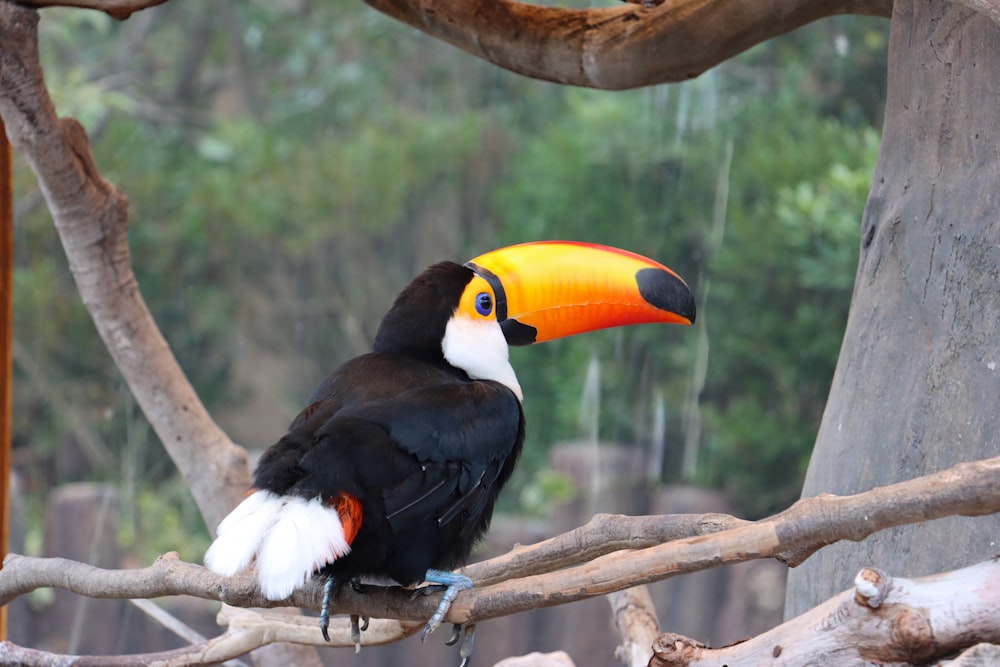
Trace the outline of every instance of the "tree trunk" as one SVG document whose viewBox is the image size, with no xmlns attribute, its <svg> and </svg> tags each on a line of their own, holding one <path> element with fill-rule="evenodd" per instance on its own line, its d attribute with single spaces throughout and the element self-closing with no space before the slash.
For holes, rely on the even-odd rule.
<svg viewBox="0 0 1000 667">
<path fill-rule="evenodd" d="M 847 494 L 937 471 L 958 462 L 994 456 L 1000 451 L 1000 42 L 1000 27 L 981 14 L 930 0 L 896 0 L 892 21 L 884 136 L 862 225 L 859 269 L 843 346 L 803 493 L 806 497 L 822 493 Z M 973 518 L 957 517 L 883 531 L 859 543 L 844 542 L 825 548 L 790 573 L 785 617 L 796 616 L 848 586 L 860 567 L 875 566 L 901 575 L 918 576 L 968 565 L 999 552 L 1000 516 Z"/>
</svg>

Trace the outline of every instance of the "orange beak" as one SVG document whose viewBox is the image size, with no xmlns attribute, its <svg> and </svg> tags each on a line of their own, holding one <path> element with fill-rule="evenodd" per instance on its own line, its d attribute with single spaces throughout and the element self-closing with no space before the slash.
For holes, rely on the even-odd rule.
<svg viewBox="0 0 1000 667">
<path fill-rule="evenodd" d="M 588 243 L 561 241 L 542 241 L 511 246 L 485 253 L 465 264 L 490 284 L 495 294 L 497 318 L 510 345 L 526 345 L 605 328 L 644 323 L 672 323 L 689 325 L 695 321 L 695 303 L 687 284 L 669 268 L 644 256 L 616 248 Z"/>
</svg>

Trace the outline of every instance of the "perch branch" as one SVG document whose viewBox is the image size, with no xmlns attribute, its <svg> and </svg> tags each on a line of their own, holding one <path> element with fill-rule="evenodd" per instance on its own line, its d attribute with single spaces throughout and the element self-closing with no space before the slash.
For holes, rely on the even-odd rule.
<svg viewBox="0 0 1000 667">
<path fill-rule="evenodd" d="M 25 158 L 35 174 L 49 208 L 80 293 L 100 335 L 140 406 L 189 486 L 207 524 L 212 529 L 239 500 L 250 483 L 245 450 L 233 444 L 209 416 L 158 329 L 140 293 L 132 268 L 127 238 L 128 204 L 126 196 L 102 178 L 94 161 L 84 128 L 73 119 L 58 119 L 47 90 L 38 60 L 36 11 L 4 0 L 0 0 L 0 113 L 13 146 Z"/>
<path fill-rule="evenodd" d="M 752 639 L 720 649 L 712 649 L 679 635 L 665 634 L 656 639 L 651 667 L 703 667 L 725 664 L 765 664 L 777 667 L 819 664 L 854 664 L 927 663 L 979 642 L 1000 643 L 1000 562 L 995 559 L 952 572 L 916 579 L 893 578 L 874 569 L 862 569 L 855 580 L 855 588 L 842 593 L 796 618 Z"/>
<path fill-rule="evenodd" d="M 508 553 L 483 562 L 468 565 L 463 572 L 481 586 L 535 574 L 543 574 L 559 567 L 566 567 L 617 551 L 642 549 L 677 539 L 714 533 L 727 529 L 750 524 L 751 522 L 723 514 L 630 516 L 607 514 L 597 514 L 585 525 L 535 544 L 527 546 L 517 545 Z"/>
<path fill-rule="evenodd" d="M 857 541 L 885 528 L 955 515 L 976 516 L 1000 511 L 1000 457 L 962 464 L 938 473 L 846 497 L 827 495 L 802 500 L 776 516 L 712 533 L 677 539 L 653 546 L 645 546 L 647 537 L 636 541 L 645 548 L 619 550 L 582 561 L 565 546 L 575 540 L 581 544 L 596 543 L 607 526 L 619 522 L 643 533 L 639 526 L 656 525 L 647 518 L 606 517 L 589 526 L 531 547 L 519 547 L 509 554 L 466 569 L 478 586 L 460 595 L 452 605 L 446 620 L 455 623 L 473 623 L 526 610 L 567 603 L 691 572 L 753 559 L 776 557 L 797 549 L 803 555 L 792 565 L 822 546 L 841 540 Z M 290 606 L 319 609 L 323 587 L 314 580 L 284 601 L 269 601 L 262 597 L 250 572 L 225 579 L 196 565 L 182 562 L 174 554 L 162 557 L 148 569 L 122 571 L 104 570 L 64 560 L 8 556 L 0 573 L 0 604 L 42 586 L 57 587 L 96 597 L 146 597 L 187 594 L 244 607 Z M 397 587 L 368 586 L 361 594 L 345 586 L 336 594 L 333 612 L 416 621 L 427 618 L 437 606 L 437 594 L 411 599 L 409 592 Z M 506 580 L 490 584 L 499 569 L 510 562 L 519 563 Z M 701 526 L 724 526 L 714 515 Z M 700 524 L 683 517 L 689 528 Z"/>
<path fill-rule="evenodd" d="M 864 14 L 890 17 L 892 0 L 674 0 L 654 6 L 631 4 L 584 9 L 548 7 L 507 0 L 480 3 L 461 0 L 365 0 L 369 5 L 393 18 L 506 69 L 535 78 L 600 89 L 623 89 L 690 79 L 750 47 L 821 18 L 839 14 Z"/>
</svg>

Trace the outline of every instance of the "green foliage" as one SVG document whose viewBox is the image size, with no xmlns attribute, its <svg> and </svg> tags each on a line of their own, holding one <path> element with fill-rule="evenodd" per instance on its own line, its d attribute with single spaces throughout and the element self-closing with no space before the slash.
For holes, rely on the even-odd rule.
<svg viewBox="0 0 1000 667">
<path fill-rule="evenodd" d="M 593 358 L 600 367 L 599 436 L 647 448 L 667 446 L 662 479 L 679 479 L 682 442 L 694 436 L 701 449 L 693 481 L 731 490 L 751 515 L 779 508 L 795 498 L 835 364 L 855 270 L 858 226 L 875 156 L 884 62 L 885 24 L 853 17 L 825 21 L 761 46 L 689 83 L 618 93 L 573 89 L 510 75 L 347 0 L 329 3 L 226 3 L 208 18 L 198 7 L 169 3 L 150 22 L 111 23 L 93 12 L 51 11 L 41 23 L 46 74 L 61 113 L 79 117 L 93 134 L 95 156 L 105 176 L 130 196 L 132 258 L 143 294 L 171 346 L 210 410 L 238 410 L 243 387 L 234 376 L 241 355 L 261 352 L 288 360 L 288 378 L 270 398 L 294 411 L 328 371 L 360 349 L 399 287 L 431 260 L 461 259 L 504 244 L 546 238 L 568 238 L 618 245 L 658 258 L 686 278 L 696 294 L 709 348 L 700 349 L 698 331 L 673 326 L 613 330 L 511 352 L 527 397 L 528 443 L 506 507 L 535 512 L 573 490 L 545 469 L 550 443 L 581 436 L 581 394 Z M 120 537 L 129 549 L 146 555 L 182 546 L 196 560 L 208 537 L 169 462 L 136 413 L 77 296 L 49 220 L 37 207 L 21 216 L 17 229 L 16 334 L 27 359 L 18 365 L 16 433 L 26 473 L 42 487 L 75 429 L 85 428 L 116 457 L 110 469 L 85 468 L 80 477 L 118 480 L 133 503 Z M 55 407 L 45 386 L 57 386 L 76 410 L 75 421 Z M 22 201 L 34 195 L 23 168 L 17 182 Z M 709 355 L 703 387 L 695 366 L 698 352 Z M 693 432 L 692 396 L 697 395 L 703 427 Z M 47 385 L 28 366 L 43 362 Z"/>
<path fill-rule="evenodd" d="M 712 350 L 703 401 L 706 408 L 706 450 L 701 462 L 701 479 L 733 490 L 752 516 L 783 507 L 795 499 L 826 399 L 846 319 L 857 260 L 859 223 L 877 150 L 877 136 L 871 128 L 850 128 L 835 120 L 815 116 L 798 119 L 793 130 L 776 118 L 801 114 L 801 103 L 779 99 L 758 111 L 773 119 L 745 141 L 742 159 L 734 171 L 725 241 L 711 266 L 712 280 L 707 317 Z"/>
</svg>

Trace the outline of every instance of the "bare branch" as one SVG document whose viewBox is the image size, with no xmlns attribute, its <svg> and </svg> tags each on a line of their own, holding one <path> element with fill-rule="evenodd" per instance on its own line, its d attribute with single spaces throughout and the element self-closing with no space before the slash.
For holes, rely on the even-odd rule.
<svg viewBox="0 0 1000 667">
<path fill-rule="evenodd" d="M 480 588 L 459 597 L 453 604 L 447 620 L 461 624 L 527 610 L 570 602 L 672 577 L 681 574 L 754 559 L 775 557 L 799 549 L 803 559 L 818 548 L 842 540 L 858 541 L 882 529 L 954 515 L 977 516 L 1000 511 L 1000 457 L 981 461 L 964 463 L 939 473 L 845 497 L 826 495 L 802 500 L 774 517 L 704 536 L 681 539 L 640 550 L 607 554 L 583 564 L 547 574 L 535 575 Z"/>
<path fill-rule="evenodd" d="M 103 12 L 116 19 L 121 20 L 128 19 L 134 12 L 165 3 L 168 0 L 20 0 L 22 4 L 37 8 L 61 6 L 91 9 Z"/>
<path fill-rule="evenodd" d="M 1000 588 L 995 583 L 1000 577 L 1000 562 L 993 560 L 944 574 L 915 579 L 894 578 L 872 569 L 864 569 L 857 576 L 854 589 L 846 591 L 804 614 L 750 640 L 720 649 L 711 649 L 678 635 L 663 634 L 655 643 L 652 667 L 698 667 L 725 664 L 766 664 L 779 667 L 813 664 L 875 664 L 928 662 L 979 642 L 1000 643 Z"/>
<path fill-rule="evenodd" d="M 463 572 L 481 586 L 535 574 L 541 574 L 560 568 L 585 562 L 616 551 L 641 549 L 677 539 L 714 533 L 727 529 L 750 524 L 751 522 L 723 514 L 631 516 L 608 514 L 598 514 L 583 526 L 530 546 L 517 545 L 508 553 L 486 561 L 467 566 Z"/>
<path fill-rule="evenodd" d="M 892 0 L 673 0 L 654 7 L 632 4 L 586 9 L 570 9 L 540 6 L 509 0 L 495 0 L 483 3 L 454 0 L 365 0 L 369 5 L 400 21 L 509 70 L 539 79 L 603 89 L 623 89 L 689 79 L 757 44 L 821 18 L 839 14 L 891 15 Z"/>
<path fill-rule="evenodd" d="M 58 119 L 44 82 L 37 51 L 37 11 L 0 0 L 0 112 L 13 145 L 27 161 L 37 177 L 52 215 L 81 295 L 97 329 L 140 406 L 189 486 L 210 529 L 240 500 L 249 483 L 245 450 L 234 445 L 208 415 L 159 331 L 142 298 L 131 267 L 127 240 L 128 202 L 123 194 L 102 178 L 93 159 L 85 130 L 73 119 Z"/>
<path fill-rule="evenodd" d="M 463 593 L 453 603 L 446 620 L 455 623 L 473 623 L 526 610 L 567 603 L 687 573 L 753 559 L 776 557 L 795 549 L 808 554 L 823 545 L 846 539 L 857 541 L 885 528 L 955 515 L 976 516 L 1000 511 L 1000 457 L 958 465 L 940 473 L 846 497 L 827 495 L 801 500 L 781 514 L 753 523 L 738 522 L 737 527 L 649 546 L 642 532 L 657 524 L 648 517 L 631 518 L 606 515 L 586 527 L 466 569 L 478 587 Z M 282 602 L 263 599 L 250 571 L 226 579 L 168 553 L 148 568 L 125 571 L 103 570 L 61 559 L 40 559 L 9 555 L 0 571 L 0 604 L 42 586 L 56 587 L 95 597 L 148 597 L 183 594 L 222 601 L 240 607 L 290 606 L 319 609 L 323 587 L 315 580 Z M 345 585 L 335 596 L 333 612 L 416 621 L 428 618 L 437 604 L 437 595 L 413 597 L 401 587 L 366 586 L 361 594 Z M 567 545 L 597 544 L 601 532 L 618 523 L 626 527 L 614 544 L 622 550 L 595 557 L 591 549 L 583 562 Z M 700 523 L 685 516 L 677 525 L 723 526 L 717 515 L 711 515 Z M 644 548 L 630 549 L 621 537 L 631 529 L 641 537 L 635 541 Z M 490 584 L 509 563 L 509 578 Z"/>
</svg>

